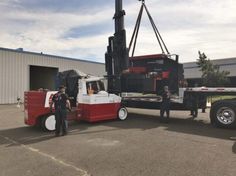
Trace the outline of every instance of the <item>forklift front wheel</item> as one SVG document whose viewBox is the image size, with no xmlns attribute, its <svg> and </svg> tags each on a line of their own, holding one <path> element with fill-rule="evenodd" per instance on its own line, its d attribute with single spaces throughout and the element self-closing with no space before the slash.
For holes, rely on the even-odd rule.
<svg viewBox="0 0 236 176">
<path fill-rule="evenodd" d="M 128 112 L 126 108 L 125 107 L 121 107 L 118 111 L 118 118 L 121 120 L 125 120 L 127 118 L 128 114 Z"/>
</svg>

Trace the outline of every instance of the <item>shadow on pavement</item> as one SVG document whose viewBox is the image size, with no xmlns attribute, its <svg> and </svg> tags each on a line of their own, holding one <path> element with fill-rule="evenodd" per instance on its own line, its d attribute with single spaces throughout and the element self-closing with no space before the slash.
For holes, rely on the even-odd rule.
<svg viewBox="0 0 236 176">
<path fill-rule="evenodd" d="M 69 130 L 69 135 L 84 135 L 94 133 L 102 133 L 112 131 L 118 131 L 122 129 L 134 129 L 147 130 L 156 128 L 161 127 L 165 127 L 165 130 L 170 131 L 187 134 L 191 134 L 196 135 L 229 140 L 230 137 L 235 135 L 235 130 L 223 129 L 215 128 L 211 126 L 212 125 L 201 120 L 195 119 L 194 120 L 190 118 L 189 119 L 171 118 L 168 124 L 158 122 L 160 121 L 158 116 L 145 115 L 135 114 L 129 114 L 129 117 L 124 121 L 115 120 L 109 121 L 105 121 L 96 123 L 92 123 L 80 122 L 81 123 L 74 122 L 70 122 L 68 132 Z M 0 130 L 0 137 L 7 137 L 17 142 L 18 143 L 14 143 L 7 140 L 0 141 L 0 145 L 7 145 L 8 147 L 23 144 L 27 145 L 36 143 L 48 140 L 55 138 L 53 132 L 44 132 L 40 129 L 35 128 L 31 127 L 19 127 L 19 128 Z M 236 145 L 235 143 L 232 149 L 235 154 L 236 152 Z M 103 128 L 106 127 L 111 127 L 109 128 Z"/>
<path fill-rule="evenodd" d="M 206 122 L 200 119 L 194 119 L 190 118 L 186 119 L 175 118 L 171 118 L 169 123 L 168 124 L 159 122 L 159 116 L 146 115 L 136 114 L 130 113 L 128 118 L 124 121 L 114 120 L 110 121 L 106 121 L 95 123 L 85 123 L 72 127 L 79 129 L 78 131 L 70 133 L 72 135 L 78 135 L 76 134 L 84 135 L 92 133 L 99 133 L 111 131 L 116 131 L 122 129 L 134 129 L 147 130 L 160 127 L 165 127 L 165 130 L 170 131 L 186 134 L 190 134 L 200 136 L 204 136 L 208 137 L 221 139 L 230 140 L 230 137 L 235 135 L 235 130 L 229 129 L 225 129 L 217 128 L 213 127 L 210 123 L 206 123 Z M 82 126 L 87 128 L 88 129 L 91 127 L 96 126 L 96 127 L 101 126 L 111 127 L 111 129 L 92 130 L 82 130 L 81 128 Z"/>
<path fill-rule="evenodd" d="M 19 145 L 23 144 L 25 145 L 32 144 L 44 141 L 53 139 L 55 135 L 55 133 L 53 132 L 43 131 L 42 129 L 34 127 L 26 126 L 22 127 L 9 129 L 0 130 L 0 145 L 7 145 L 7 147 Z M 86 130 L 87 128 L 86 124 L 84 127 L 83 123 L 79 124 L 76 122 L 72 122 L 72 126 L 70 126 L 69 130 L 77 129 L 78 128 L 81 130 Z M 3 139 L 3 140 L 1 139 L 2 137 Z"/>
<path fill-rule="evenodd" d="M 4 143 L 8 147 L 14 146 L 22 144 L 30 144 L 39 142 L 51 139 L 53 137 L 51 133 L 48 133 L 41 131 L 38 129 L 34 127 L 18 127 L 20 128 L 16 128 L 3 130 L 0 131 L 0 137 L 4 139 L 0 142 L 0 145 L 4 145 Z"/>
<path fill-rule="evenodd" d="M 206 123 L 206 122 L 200 119 L 194 119 L 190 118 L 186 119 L 175 118 L 171 118 L 169 123 L 168 124 L 162 123 L 159 122 L 159 116 L 144 115 L 136 114 L 129 114 L 129 118 L 123 122 L 119 121 L 114 122 L 110 123 L 103 123 L 103 125 L 105 125 L 123 129 L 138 128 L 142 130 L 147 130 L 153 128 L 161 127 L 165 127 L 165 130 L 170 131 L 187 134 L 210 137 L 215 138 L 230 140 L 230 137 L 235 135 L 235 130 L 233 129 L 227 129 L 217 128 L 213 127 L 210 123 Z"/>
</svg>

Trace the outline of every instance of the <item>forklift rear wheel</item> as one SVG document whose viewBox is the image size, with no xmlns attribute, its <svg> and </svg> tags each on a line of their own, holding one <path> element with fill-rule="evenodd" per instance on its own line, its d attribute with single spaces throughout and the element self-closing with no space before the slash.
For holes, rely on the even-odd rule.
<svg viewBox="0 0 236 176">
<path fill-rule="evenodd" d="M 42 122 L 42 126 L 44 130 L 49 131 L 54 131 L 55 129 L 55 123 L 56 123 L 55 119 L 55 115 L 54 114 L 50 114 L 48 115 L 44 117 L 43 116 Z"/>
<path fill-rule="evenodd" d="M 127 118 L 128 114 L 128 112 L 126 108 L 125 107 L 121 107 L 118 111 L 118 118 L 121 120 L 125 120 Z"/>
</svg>

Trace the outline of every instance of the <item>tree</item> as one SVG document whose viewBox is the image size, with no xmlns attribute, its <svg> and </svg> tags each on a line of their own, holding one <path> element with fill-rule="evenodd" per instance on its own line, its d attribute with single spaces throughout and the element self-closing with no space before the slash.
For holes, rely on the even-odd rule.
<svg viewBox="0 0 236 176">
<path fill-rule="evenodd" d="M 224 86 L 230 83 L 230 81 L 227 76 L 231 73 L 228 71 L 220 71 L 220 70 L 219 66 L 215 65 L 210 61 L 205 54 L 206 53 L 201 53 L 199 50 L 198 55 L 199 53 L 199 59 L 197 59 L 197 64 L 200 68 L 200 70 L 202 73 L 202 83 L 204 86 L 215 87 L 220 86 Z"/>
</svg>

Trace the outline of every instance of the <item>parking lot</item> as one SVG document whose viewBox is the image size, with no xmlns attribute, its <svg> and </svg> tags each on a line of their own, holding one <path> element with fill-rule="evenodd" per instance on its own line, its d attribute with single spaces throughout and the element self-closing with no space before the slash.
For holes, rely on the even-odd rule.
<svg viewBox="0 0 236 176">
<path fill-rule="evenodd" d="M 171 111 L 171 120 L 169 124 L 159 123 L 159 111 L 155 110 L 145 110 L 129 109 L 129 118 L 125 121 L 109 121 L 91 124 L 83 122 L 73 122 L 69 123 L 69 133 L 67 136 L 54 138 L 54 133 L 44 132 L 38 129 L 26 126 L 23 122 L 24 116 L 23 108 L 18 108 L 14 105 L 0 105 L 0 176 L 60 176 L 83 176 L 89 175 L 98 176 L 188 176 L 234 176 L 236 172 L 236 142 L 229 138 L 236 136 L 236 130 L 218 129 L 211 126 L 208 117 L 209 113 L 199 113 L 199 118 L 193 119 L 189 116 L 189 112 Z"/>
</svg>

